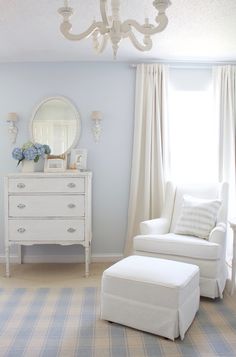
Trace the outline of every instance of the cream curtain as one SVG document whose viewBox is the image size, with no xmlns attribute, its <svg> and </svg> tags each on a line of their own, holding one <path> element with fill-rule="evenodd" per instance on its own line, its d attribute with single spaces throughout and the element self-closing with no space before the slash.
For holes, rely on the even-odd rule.
<svg viewBox="0 0 236 357">
<path fill-rule="evenodd" d="M 168 174 L 169 152 L 167 118 L 167 83 L 168 69 L 165 65 L 155 64 L 142 64 L 137 66 L 136 81 L 135 116 L 132 165 L 129 203 L 128 214 L 128 221 L 127 238 L 125 248 L 125 255 L 129 255 L 132 251 L 132 245 L 133 237 L 139 233 L 139 223 L 144 220 L 155 218 L 160 216 L 164 197 L 164 185 Z"/>
<path fill-rule="evenodd" d="M 219 180 L 229 182 L 229 217 L 236 217 L 236 66 L 232 65 L 225 65 L 223 66 L 218 66 L 214 68 L 214 84 L 216 92 L 217 112 L 220 125 L 219 134 L 220 132 L 219 143 Z M 229 230 L 228 239 L 228 244 L 227 251 L 228 259 L 231 260 L 232 254 L 232 232 Z"/>
</svg>

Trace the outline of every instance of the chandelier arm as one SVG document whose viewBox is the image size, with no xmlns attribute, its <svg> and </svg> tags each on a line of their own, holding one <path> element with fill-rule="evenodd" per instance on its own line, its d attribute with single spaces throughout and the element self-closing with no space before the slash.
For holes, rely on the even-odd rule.
<svg viewBox="0 0 236 357">
<path fill-rule="evenodd" d="M 106 28 L 102 22 L 93 22 L 92 24 L 87 30 L 80 34 L 74 34 L 70 33 L 72 26 L 68 21 L 65 21 L 61 24 L 60 29 L 65 38 L 72 41 L 78 41 L 89 37 L 97 30 L 102 34 L 104 34 L 108 32 L 107 28 Z"/>
<path fill-rule="evenodd" d="M 68 0 L 64 0 L 64 6 L 58 9 L 59 14 L 63 17 L 63 21 L 59 29 L 66 39 L 73 41 L 79 41 L 85 38 L 93 37 L 93 45 L 96 52 L 99 53 L 103 52 L 109 39 L 111 41 L 113 49 L 114 59 L 116 58 L 117 51 L 122 38 L 129 38 L 135 48 L 141 51 L 149 51 L 152 47 L 152 41 L 151 36 L 164 30 L 169 22 L 165 12 L 167 8 L 171 4 L 169 0 L 154 0 L 153 5 L 157 11 L 157 15 L 155 19 L 156 24 L 150 24 L 148 18 L 145 19 L 145 23 L 141 25 L 136 20 L 130 19 L 127 20 L 122 23 L 120 19 L 120 4 L 121 0 L 110 0 L 111 4 L 111 16 L 108 16 L 108 0 L 100 0 L 100 7 L 101 21 L 94 21 L 84 32 L 77 34 L 71 33 L 72 29 L 72 25 L 70 22 L 70 18 L 74 11 L 68 4 Z M 136 35 L 137 32 L 143 35 L 143 39 L 139 40 Z"/>
<path fill-rule="evenodd" d="M 109 38 L 108 34 L 106 34 L 102 36 L 102 39 L 100 43 L 99 42 L 98 38 L 96 37 L 94 40 L 94 48 L 97 54 L 98 54 L 102 53 L 105 49 L 108 41 L 108 36 Z"/>
<path fill-rule="evenodd" d="M 127 35 L 136 49 L 137 49 L 144 52 L 145 51 L 149 51 L 152 47 L 152 41 L 150 37 L 145 36 L 144 41 L 143 39 L 144 44 L 142 44 L 138 41 L 136 37 L 132 31 L 130 31 Z"/>
<path fill-rule="evenodd" d="M 109 23 L 107 15 L 107 0 L 100 0 L 100 11 L 103 23 L 107 26 L 109 26 Z"/>
<path fill-rule="evenodd" d="M 153 35 L 162 31 L 165 29 L 168 23 L 168 19 L 166 15 L 162 14 L 157 17 L 159 21 L 158 20 L 158 24 L 155 28 L 154 25 L 148 24 L 150 25 L 141 25 L 135 20 L 129 19 L 123 22 L 122 27 L 122 29 L 126 30 L 129 26 L 133 27 L 139 32 L 145 35 Z"/>
</svg>

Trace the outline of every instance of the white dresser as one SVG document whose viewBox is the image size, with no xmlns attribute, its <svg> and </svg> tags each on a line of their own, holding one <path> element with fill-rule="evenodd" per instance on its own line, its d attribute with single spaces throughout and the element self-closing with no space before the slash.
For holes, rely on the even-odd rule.
<svg viewBox="0 0 236 357">
<path fill-rule="evenodd" d="M 6 265 L 6 276 L 10 276 L 9 263 L 9 249 L 11 245 L 16 244 L 20 245 L 47 244 L 53 244 L 68 245 L 77 244 L 82 245 L 85 249 L 85 276 L 89 275 L 90 249 L 92 236 L 91 229 L 91 182 L 92 176 L 91 172 L 68 171 L 64 173 L 39 173 L 11 174 L 5 177 L 5 243 Z"/>
</svg>

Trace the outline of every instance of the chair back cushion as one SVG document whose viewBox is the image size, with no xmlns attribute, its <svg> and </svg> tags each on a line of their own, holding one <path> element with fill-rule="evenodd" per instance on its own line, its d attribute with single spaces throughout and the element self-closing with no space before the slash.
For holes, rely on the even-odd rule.
<svg viewBox="0 0 236 357">
<path fill-rule="evenodd" d="M 197 198 L 209 200 L 221 200 L 222 202 L 218 215 L 216 224 L 218 221 L 226 223 L 227 215 L 227 204 L 228 186 L 226 183 L 220 184 L 222 183 L 212 183 L 214 184 L 208 183 L 210 184 L 182 184 L 176 186 L 175 199 L 173 209 L 171 224 L 170 228 L 170 232 L 174 232 L 182 210 L 183 202 L 183 195 L 189 195 Z"/>
</svg>

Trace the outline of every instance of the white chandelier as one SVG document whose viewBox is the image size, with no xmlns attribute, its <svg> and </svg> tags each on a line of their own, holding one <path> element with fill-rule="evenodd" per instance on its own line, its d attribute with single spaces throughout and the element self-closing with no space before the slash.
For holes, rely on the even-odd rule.
<svg viewBox="0 0 236 357">
<path fill-rule="evenodd" d="M 120 0 L 111 0 L 111 15 L 108 15 L 108 0 L 100 0 L 100 9 L 102 21 L 96 21 L 94 20 L 87 30 L 80 34 L 71 34 L 72 25 L 69 20 L 74 11 L 68 4 L 68 0 L 64 0 L 64 6 L 57 11 L 63 16 L 63 21 L 60 27 L 62 33 L 66 39 L 74 41 L 79 41 L 85 38 L 88 38 L 92 36 L 94 49 L 98 54 L 103 52 L 109 39 L 111 41 L 113 49 L 114 58 L 115 60 L 121 39 L 125 38 L 129 38 L 135 48 L 141 51 L 149 51 L 152 47 L 152 41 L 151 36 L 164 30 L 169 22 L 165 12 L 169 5 L 171 4 L 169 0 L 153 0 L 153 6 L 157 9 L 156 25 L 150 24 L 148 18 L 145 18 L 145 23 L 142 25 L 135 20 L 131 19 L 127 19 L 126 21 L 122 22 L 120 18 Z M 133 29 L 143 35 L 143 39 L 141 43 L 134 34 Z"/>
</svg>

